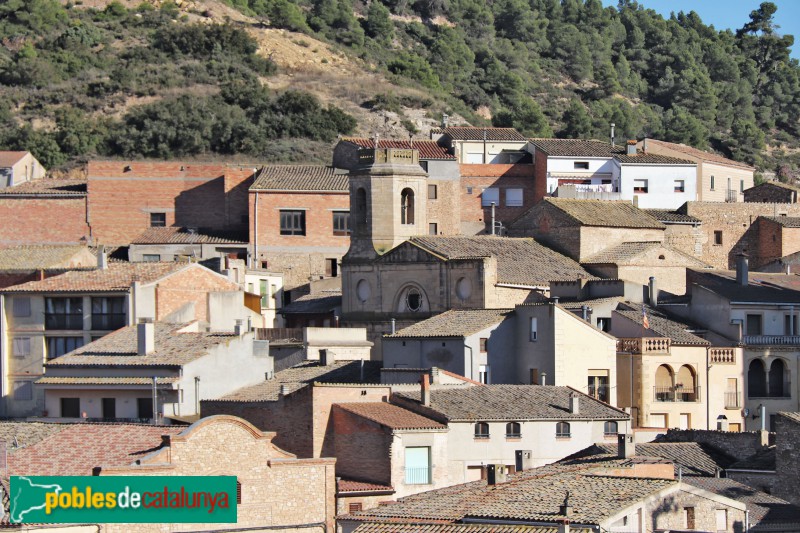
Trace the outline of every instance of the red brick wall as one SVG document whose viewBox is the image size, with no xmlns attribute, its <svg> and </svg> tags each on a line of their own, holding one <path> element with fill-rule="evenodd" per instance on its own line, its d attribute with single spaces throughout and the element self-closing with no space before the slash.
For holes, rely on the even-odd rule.
<svg viewBox="0 0 800 533">
<path fill-rule="evenodd" d="M 547 154 L 538 149 L 536 149 L 534 156 L 535 177 L 534 194 L 534 203 L 537 203 L 547 195 Z"/>
<path fill-rule="evenodd" d="M 336 474 L 346 478 L 372 482 L 387 485 L 391 484 L 391 446 L 392 440 L 391 431 L 376 423 L 350 413 L 334 405 L 330 415 L 334 426 L 335 440 Z"/>
<path fill-rule="evenodd" d="M 475 165 L 462 164 L 460 168 L 461 176 L 461 223 L 485 222 L 488 230 L 491 217 L 491 208 L 481 206 L 481 195 L 482 189 L 491 187 L 500 189 L 499 194 L 499 203 L 496 207 L 496 220 L 506 224 L 530 208 L 536 201 L 535 189 L 534 166 L 527 164 L 505 165 L 497 164 Z M 523 188 L 523 207 L 506 207 L 505 188 Z M 472 187 L 472 194 L 467 193 Z"/>
<path fill-rule="evenodd" d="M 189 302 L 195 302 L 195 319 L 207 321 L 207 301 L 209 292 L 222 291 L 234 291 L 239 289 L 237 285 L 225 279 L 202 267 L 195 267 L 184 271 L 178 272 L 158 284 L 156 288 L 156 296 L 157 320 L 160 320 Z"/>
<path fill-rule="evenodd" d="M 90 220 L 95 238 L 101 244 L 127 244 L 150 226 L 150 212 L 166 212 L 166 226 L 175 225 L 229 231 L 245 231 L 247 226 L 243 217 L 247 215 L 246 190 L 252 180 L 253 168 L 206 164 L 197 165 L 174 162 L 155 163 L 147 162 L 115 162 L 93 161 L 88 164 L 88 187 Z"/>
<path fill-rule="evenodd" d="M 86 223 L 86 198 L 0 198 L 0 246 L 11 246 L 23 244 L 77 244 L 82 237 L 88 237 L 89 229 Z"/>
</svg>

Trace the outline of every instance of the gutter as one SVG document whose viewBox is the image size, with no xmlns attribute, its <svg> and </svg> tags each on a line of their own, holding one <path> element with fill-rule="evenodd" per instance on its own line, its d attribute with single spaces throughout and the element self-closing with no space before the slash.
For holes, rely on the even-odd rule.
<svg viewBox="0 0 800 533">
<path fill-rule="evenodd" d="M 527 520 L 498 519 L 490 518 L 482 518 L 465 516 L 460 521 L 465 524 L 479 524 L 502 525 L 520 525 L 543 526 L 558 527 L 557 523 L 551 522 Z M 600 526 L 596 524 L 569 523 L 570 529 L 589 529 L 597 531 L 600 531 Z"/>
</svg>

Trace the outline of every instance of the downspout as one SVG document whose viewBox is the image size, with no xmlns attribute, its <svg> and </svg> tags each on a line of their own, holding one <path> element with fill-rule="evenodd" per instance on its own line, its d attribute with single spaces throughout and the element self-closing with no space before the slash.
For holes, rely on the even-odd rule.
<svg viewBox="0 0 800 533">
<path fill-rule="evenodd" d="M 474 357 L 473 348 L 470 346 L 465 342 L 464 346 L 470 351 L 470 373 L 469 378 L 473 380 L 474 380 Z"/>
<path fill-rule="evenodd" d="M 254 268 L 258 260 L 258 206 L 259 194 L 256 190 L 255 194 L 254 207 L 253 239 L 253 257 L 251 257 L 251 263 L 250 268 Z"/>
<path fill-rule="evenodd" d="M 6 330 L 7 328 L 5 312 L 5 303 L 6 299 L 5 295 L 0 294 L 0 364 L 3 368 L 7 368 L 7 359 L 6 355 L 7 349 Z M 0 411 L 4 417 L 7 413 L 6 393 L 7 389 L 6 382 L 6 377 L 7 373 L 3 372 L 2 380 L 0 378 L 0 395 L 3 399 L 0 405 Z"/>
<path fill-rule="evenodd" d="M 710 379 L 710 368 L 711 368 L 709 356 L 710 348 L 707 347 L 706 350 L 706 425 L 706 429 L 710 431 L 710 404 L 709 406 L 710 398 L 709 387 Z"/>
</svg>

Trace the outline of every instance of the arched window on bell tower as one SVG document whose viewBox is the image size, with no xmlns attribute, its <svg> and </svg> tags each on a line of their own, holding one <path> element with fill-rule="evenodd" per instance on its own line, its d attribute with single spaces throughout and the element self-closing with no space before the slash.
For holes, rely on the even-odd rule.
<svg viewBox="0 0 800 533">
<path fill-rule="evenodd" d="M 401 224 L 414 225 L 414 194 L 413 190 L 409 188 L 404 188 L 401 193 Z"/>
<path fill-rule="evenodd" d="M 367 195 L 366 191 L 362 186 L 356 190 L 355 201 L 355 221 L 357 226 L 362 227 L 367 223 Z"/>
</svg>

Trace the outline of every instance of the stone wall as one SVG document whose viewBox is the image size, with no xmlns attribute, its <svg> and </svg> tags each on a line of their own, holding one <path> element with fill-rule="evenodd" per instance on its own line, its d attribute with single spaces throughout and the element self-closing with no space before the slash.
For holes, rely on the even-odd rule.
<svg viewBox="0 0 800 533">
<path fill-rule="evenodd" d="M 765 446 L 774 442 L 775 435 L 760 431 L 742 432 L 729 432 L 709 430 L 688 429 L 690 430 L 669 429 L 667 433 L 658 437 L 654 442 L 695 442 L 712 446 L 738 460 L 742 460 L 758 452 Z"/>
<path fill-rule="evenodd" d="M 800 470 L 800 416 L 796 413 L 780 413 L 776 418 L 776 464 L 777 482 L 773 494 L 792 503 L 800 505 L 800 478 L 798 474 Z"/>
<path fill-rule="evenodd" d="M 745 190 L 744 195 L 745 202 L 760 203 L 795 203 L 797 200 L 797 191 L 787 187 L 770 183 L 765 183 Z"/>
<path fill-rule="evenodd" d="M 645 523 L 654 530 L 664 530 L 683 531 L 687 530 L 710 531 L 718 531 L 716 511 L 724 508 L 727 512 L 727 528 L 722 530 L 730 533 L 743 531 L 746 523 L 746 511 L 732 506 L 727 506 L 721 502 L 695 493 L 697 489 L 687 484 L 681 484 L 679 489 L 647 503 L 645 511 Z M 694 524 L 686 524 L 686 509 L 691 509 L 694 517 Z"/>
</svg>

